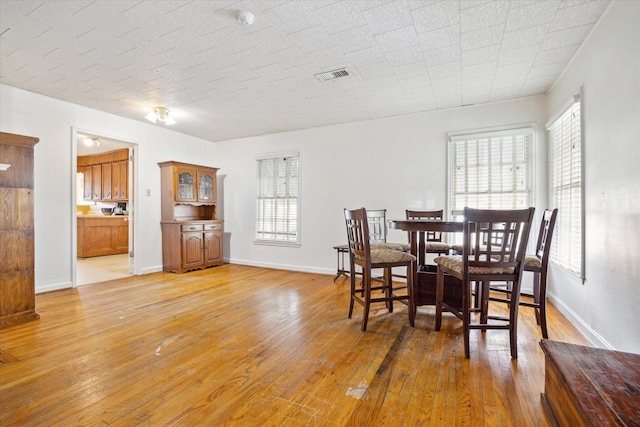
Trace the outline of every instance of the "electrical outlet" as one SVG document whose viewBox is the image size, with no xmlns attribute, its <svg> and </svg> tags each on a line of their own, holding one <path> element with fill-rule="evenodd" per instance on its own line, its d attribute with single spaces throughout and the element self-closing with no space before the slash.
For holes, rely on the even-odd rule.
<svg viewBox="0 0 640 427">
<path fill-rule="evenodd" d="M 151 196 L 151 189 L 146 189 L 146 196 Z"/>
</svg>

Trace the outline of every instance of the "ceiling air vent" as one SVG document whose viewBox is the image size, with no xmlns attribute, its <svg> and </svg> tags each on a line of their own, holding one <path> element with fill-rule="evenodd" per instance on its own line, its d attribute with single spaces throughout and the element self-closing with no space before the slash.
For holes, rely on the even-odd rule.
<svg viewBox="0 0 640 427">
<path fill-rule="evenodd" d="M 345 68 L 341 69 L 340 69 L 314 75 L 318 80 L 322 82 L 339 78 L 350 76 L 352 74 Z"/>
</svg>

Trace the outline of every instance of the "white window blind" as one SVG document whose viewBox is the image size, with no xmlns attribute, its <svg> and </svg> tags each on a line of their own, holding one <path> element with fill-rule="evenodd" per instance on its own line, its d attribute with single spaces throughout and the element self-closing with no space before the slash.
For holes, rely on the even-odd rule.
<svg viewBox="0 0 640 427">
<path fill-rule="evenodd" d="M 584 252 L 583 247 L 583 212 L 582 159 L 581 104 L 577 95 L 571 106 L 548 126 L 549 135 L 550 189 L 550 199 L 551 208 L 558 208 L 558 216 L 550 256 L 552 260 L 584 278 L 583 263 Z"/>
<path fill-rule="evenodd" d="M 299 244 L 299 207 L 299 183 L 300 161 L 298 154 L 257 159 L 257 192 L 256 215 L 256 231 L 255 238 L 257 243 Z"/>
<path fill-rule="evenodd" d="M 520 128 L 500 131 L 451 136 L 449 149 L 450 163 L 449 201 L 451 212 L 456 216 L 460 215 L 465 206 L 480 209 L 522 209 L 530 207 L 531 191 L 531 156 L 533 133 L 533 128 Z"/>
</svg>

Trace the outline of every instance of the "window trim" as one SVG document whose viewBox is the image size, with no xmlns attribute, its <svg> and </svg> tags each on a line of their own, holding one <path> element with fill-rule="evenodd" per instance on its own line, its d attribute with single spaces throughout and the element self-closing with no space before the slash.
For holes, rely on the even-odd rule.
<svg viewBox="0 0 640 427">
<path fill-rule="evenodd" d="M 302 160 L 299 151 L 282 152 L 259 155 L 255 157 L 255 191 L 254 220 L 253 243 L 257 245 L 282 246 L 291 247 L 301 247 L 301 241 L 301 176 Z M 259 197 L 258 190 L 258 186 L 260 182 L 259 169 L 258 165 L 261 160 L 275 159 L 281 157 L 288 158 L 295 157 L 298 161 L 298 188 L 296 212 L 296 241 L 283 241 L 263 239 L 258 239 L 258 203 Z"/>
<path fill-rule="evenodd" d="M 586 270 L 585 266 L 586 254 L 586 226 L 585 221 L 586 217 L 585 200 L 585 130 L 584 86 L 581 86 L 578 93 L 574 94 L 552 117 L 544 126 L 547 131 L 548 145 L 548 163 L 549 161 L 548 176 L 549 204 L 551 209 L 557 207 L 553 205 L 553 173 L 552 152 L 551 127 L 570 109 L 577 103 L 581 104 L 579 108 L 580 120 L 580 222 L 580 267 L 578 272 L 558 260 L 554 256 L 553 247 L 550 256 L 551 262 L 564 270 L 569 274 L 580 278 L 583 284 L 586 282 Z M 556 236 L 561 228 L 561 218 L 559 214 L 555 229 Z M 557 237 L 553 243 L 553 246 L 557 242 Z"/>
<path fill-rule="evenodd" d="M 536 193 L 535 173 L 536 131 L 537 127 L 535 123 L 524 123 L 522 124 L 510 125 L 460 131 L 452 131 L 447 133 L 447 156 L 447 188 L 446 199 L 447 213 L 445 216 L 453 217 L 462 215 L 462 212 L 453 211 L 452 189 L 453 179 L 452 160 L 453 162 L 453 151 L 454 142 L 477 138 L 502 136 L 511 135 L 515 133 L 527 133 L 531 135 L 529 151 L 529 175 L 528 177 L 530 185 L 529 190 L 529 204 L 531 205 Z"/>
</svg>

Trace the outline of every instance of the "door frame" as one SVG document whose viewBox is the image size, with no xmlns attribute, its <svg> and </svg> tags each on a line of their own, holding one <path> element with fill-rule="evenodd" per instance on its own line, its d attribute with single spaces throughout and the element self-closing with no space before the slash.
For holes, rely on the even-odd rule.
<svg viewBox="0 0 640 427">
<path fill-rule="evenodd" d="M 129 213 L 128 220 L 129 246 L 128 251 L 129 255 L 128 259 L 129 263 L 128 269 L 130 275 L 140 275 L 140 268 L 135 261 L 136 248 L 138 239 L 137 234 L 138 227 L 136 214 L 137 210 L 138 154 L 138 143 L 121 137 L 84 129 L 72 127 L 71 132 L 71 194 L 72 198 L 71 203 L 71 223 L 71 268 L 72 288 L 78 287 L 77 274 L 77 220 L 76 207 L 78 194 L 77 193 L 77 158 L 78 154 L 77 145 L 78 134 L 87 135 L 113 141 L 123 145 L 121 147 L 129 149 L 127 195 L 128 193 L 128 207 Z"/>
</svg>

